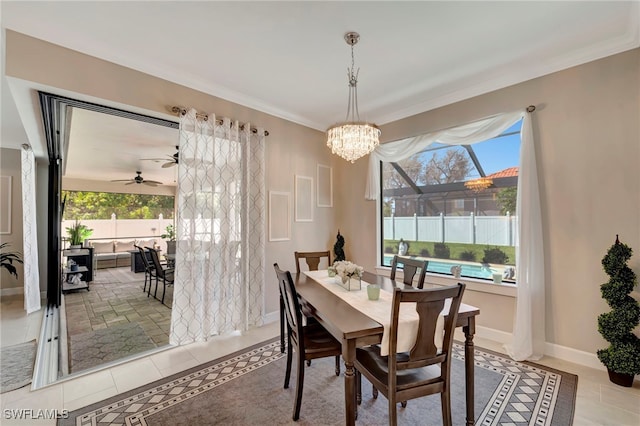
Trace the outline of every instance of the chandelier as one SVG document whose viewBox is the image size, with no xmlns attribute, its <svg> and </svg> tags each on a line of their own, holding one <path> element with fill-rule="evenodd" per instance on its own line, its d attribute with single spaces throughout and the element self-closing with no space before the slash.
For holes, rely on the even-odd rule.
<svg viewBox="0 0 640 426">
<path fill-rule="evenodd" d="M 486 177 L 482 177 L 480 178 L 465 182 L 465 187 L 475 192 L 480 192 L 492 186 L 493 184 L 493 179 Z"/>
<path fill-rule="evenodd" d="M 348 69 L 349 95 L 347 113 L 345 123 L 335 125 L 327 130 L 327 146 L 331 148 L 333 154 L 336 154 L 353 164 L 359 158 L 372 152 L 379 144 L 380 131 L 375 125 L 360 121 L 357 99 L 357 80 L 359 69 L 355 72 L 354 59 L 354 46 L 359 40 L 359 34 L 355 32 L 347 32 L 344 37 L 345 41 L 351 46 L 351 52 L 352 64 L 350 69 Z"/>
</svg>

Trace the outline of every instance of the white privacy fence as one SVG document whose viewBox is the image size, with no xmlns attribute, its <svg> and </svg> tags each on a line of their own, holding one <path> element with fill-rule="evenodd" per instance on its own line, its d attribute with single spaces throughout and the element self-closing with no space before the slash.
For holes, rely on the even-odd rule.
<svg viewBox="0 0 640 426">
<path fill-rule="evenodd" d="M 409 241 L 451 242 L 459 243 L 514 246 L 518 243 L 517 216 L 476 216 L 472 214 L 468 216 L 446 216 L 442 215 L 437 216 L 389 217 L 384 217 L 383 228 L 384 239 L 393 240 L 403 239 Z"/>
<path fill-rule="evenodd" d="M 117 219 L 114 213 L 110 219 L 94 220 L 80 220 L 80 223 L 85 225 L 93 231 L 89 239 L 112 238 L 147 237 L 155 237 L 159 240 L 161 235 L 165 233 L 165 230 L 168 225 L 173 225 L 174 219 L 164 219 L 161 214 L 157 219 Z M 66 228 L 72 226 L 76 220 L 62 220 L 61 231 L 63 236 L 67 235 Z"/>
</svg>

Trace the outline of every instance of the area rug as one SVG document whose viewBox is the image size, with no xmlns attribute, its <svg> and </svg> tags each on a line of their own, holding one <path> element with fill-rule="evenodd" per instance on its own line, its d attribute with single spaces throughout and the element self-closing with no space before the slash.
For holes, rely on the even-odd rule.
<svg viewBox="0 0 640 426">
<path fill-rule="evenodd" d="M 70 364 L 69 369 L 71 373 L 80 371 L 156 348 L 155 344 L 138 323 L 127 323 L 116 326 L 69 336 L 70 354 Z"/>
<path fill-rule="evenodd" d="M 28 342 L 0 348 L 0 393 L 8 392 L 30 384 L 32 380 L 37 345 L 35 339 Z"/>
<path fill-rule="evenodd" d="M 340 377 L 334 376 L 334 358 L 317 359 L 305 369 L 305 380 L 300 420 L 294 423 L 291 418 L 293 405 L 295 376 L 291 380 L 292 387 L 283 390 L 283 383 L 286 359 L 279 351 L 279 340 L 275 339 L 72 412 L 68 419 L 59 419 L 58 425 L 211 425 L 215 424 L 234 425 L 296 424 L 301 425 L 344 425 L 344 365 Z M 477 425 L 538 425 L 567 426 L 572 425 L 578 376 L 530 363 L 515 362 L 498 353 L 476 348 L 475 357 L 475 412 Z M 406 408 L 398 407 L 398 424 L 412 425 L 416 424 L 441 425 L 440 399 L 438 394 L 409 401 Z M 454 425 L 464 425 L 465 409 L 464 386 L 464 346 L 455 344 L 455 360 L 452 364 L 452 419 Z M 373 400 L 371 385 L 363 378 L 363 400 L 358 410 L 358 425 L 388 425 L 388 404 L 383 395 Z"/>
</svg>

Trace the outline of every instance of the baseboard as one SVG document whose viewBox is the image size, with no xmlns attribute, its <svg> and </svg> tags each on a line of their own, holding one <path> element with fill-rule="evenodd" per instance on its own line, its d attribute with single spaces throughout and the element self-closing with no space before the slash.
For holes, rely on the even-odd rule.
<svg viewBox="0 0 640 426">
<path fill-rule="evenodd" d="M 263 320 L 264 324 L 268 324 L 274 322 L 279 321 L 279 311 L 274 311 L 264 315 Z"/>
<path fill-rule="evenodd" d="M 12 288 L 8 288 L 0 289 L 0 297 L 10 296 L 19 295 L 23 295 L 24 293 L 24 288 L 22 287 L 10 287 Z"/>
<path fill-rule="evenodd" d="M 607 370 L 599 360 L 595 354 L 556 344 L 547 342 L 545 344 L 545 355 L 603 371 Z M 503 344 L 510 342 L 512 334 L 507 332 L 486 327 L 480 326 L 476 326 L 476 336 L 488 339 Z"/>
</svg>

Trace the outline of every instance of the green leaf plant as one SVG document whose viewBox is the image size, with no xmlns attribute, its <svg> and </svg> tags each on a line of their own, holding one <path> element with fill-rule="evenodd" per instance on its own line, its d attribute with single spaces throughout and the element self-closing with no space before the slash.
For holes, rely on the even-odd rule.
<svg viewBox="0 0 640 426">
<path fill-rule="evenodd" d="M 637 284 L 637 277 L 627 264 L 633 253 L 630 247 L 620 242 L 617 235 L 616 240 L 602 260 L 603 269 L 610 277 L 609 281 L 601 285 L 601 294 L 611 308 L 611 311 L 601 314 L 598 318 L 598 331 L 611 345 L 607 348 L 598 350 L 597 355 L 601 362 L 610 370 L 620 374 L 633 375 L 640 374 L 640 340 L 633 332 L 634 328 L 640 324 L 640 304 L 629 294 Z"/>
</svg>

